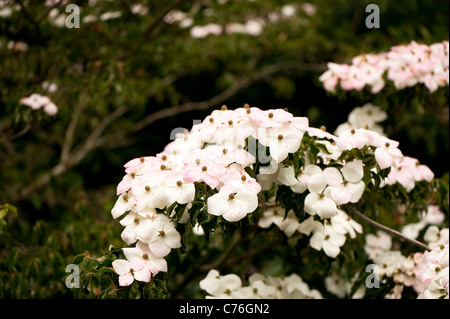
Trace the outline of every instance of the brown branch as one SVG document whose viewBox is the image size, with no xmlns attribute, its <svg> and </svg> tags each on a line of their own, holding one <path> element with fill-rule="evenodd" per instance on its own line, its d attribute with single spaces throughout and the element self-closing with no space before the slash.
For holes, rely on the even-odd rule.
<svg viewBox="0 0 450 319">
<path fill-rule="evenodd" d="M 379 223 L 371 219 L 365 215 L 360 212 L 355 208 L 351 205 L 347 204 L 344 207 L 352 213 L 365 221 L 370 224 L 386 232 L 387 233 L 400 238 L 401 239 L 417 246 L 424 250 L 431 251 L 431 248 L 424 244 L 414 239 L 408 237 L 397 231 Z"/>
<path fill-rule="evenodd" d="M 24 188 L 18 195 L 22 199 L 46 184 L 54 177 L 58 176 L 79 163 L 87 154 L 95 148 L 97 144 L 97 140 L 107 127 L 111 123 L 127 111 L 127 107 L 120 107 L 104 118 L 92 133 L 88 137 L 83 145 L 75 152 L 71 154 L 65 155 L 64 162 L 60 161 L 55 167 L 41 176 L 38 180 Z"/>
<path fill-rule="evenodd" d="M 289 69 L 298 68 L 303 70 L 312 71 L 322 70 L 325 66 L 319 65 L 304 64 L 296 61 L 290 61 L 271 65 L 265 68 L 251 76 L 242 78 L 238 80 L 232 85 L 217 95 L 207 100 L 196 102 L 188 102 L 180 105 L 174 106 L 157 111 L 144 118 L 135 124 L 133 131 L 136 132 L 161 119 L 171 116 L 177 115 L 185 112 L 197 110 L 206 110 L 222 103 L 240 90 L 249 86 L 254 82 L 279 71 Z"/>
</svg>

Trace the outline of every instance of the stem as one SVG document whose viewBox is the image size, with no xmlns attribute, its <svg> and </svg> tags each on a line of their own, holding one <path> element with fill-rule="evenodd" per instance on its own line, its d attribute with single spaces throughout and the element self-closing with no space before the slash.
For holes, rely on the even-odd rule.
<svg viewBox="0 0 450 319">
<path fill-rule="evenodd" d="M 417 246 L 424 250 L 431 251 L 432 249 L 426 245 L 414 239 L 408 237 L 397 231 L 379 223 L 371 219 L 365 215 L 360 212 L 352 206 L 348 204 L 345 205 L 345 209 L 346 208 L 354 214 L 368 223 L 390 234 L 398 237 L 401 239 Z"/>
</svg>

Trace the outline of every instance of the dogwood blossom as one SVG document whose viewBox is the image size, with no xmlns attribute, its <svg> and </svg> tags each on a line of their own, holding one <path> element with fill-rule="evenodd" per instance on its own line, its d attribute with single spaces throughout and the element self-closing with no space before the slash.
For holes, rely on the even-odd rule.
<svg viewBox="0 0 450 319">
<path fill-rule="evenodd" d="M 207 214 L 220 217 L 218 221 L 237 222 L 254 213 L 259 227 L 269 229 L 273 224 L 288 237 L 293 237 L 297 232 L 309 237 L 310 247 L 336 259 L 348 237 L 354 240 L 362 231 L 362 226 L 345 213 L 345 205 L 359 203 L 366 189 L 368 173 L 376 174 L 385 169 L 390 169 L 390 173 L 380 187 L 397 183 L 410 192 L 419 181 L 431 181 L 435 176 L 428 167 L 409 157 L 403 155 L 399 148 L 399 143 L 369 128 L 385 119 L 385 113 L 375 106 L 367 104 L 353 112 L 348 120 L 356 125 L 333 135 L 327 132 L 325 127 L 318 128 L 310 127 L 307 118 L 297 117 L 282 109 L 263 110 L 246 105 L 233 111 L 224 106 L 188 130 L 173 134 L 174 139 L 157 156 L 145 156 L 130 160 L 124 166 L 126 174 L 117 186 L 118 199 L 111 211 L 113 218 L 121 218 L 120 224 L 124 227 L 122 238 L 130 247 L 123 250 L 128 263 L 140 259 L 152 276 L 167 269 L 166 256 L 174 249 L 181 247 L 181 235 L 177 230 L 179 223 L 186 227 L 194 227 L 193 232 L 200 235 L 207 230 L 196 216 Z M 297 287 L 279 278 L 252 276 L 246 286 L 234 276 L 220 276 L 218 272 L 210 272 L 200 285 L 209 294 L 208 298 L 268 298 L 272 297 L 295 298 L 321 298 L 320 294 L 310 290 L 302 280 L 292 275 Z M 412 259 L 391 253 L 391 237 L 380 232 L 377 236 L 370 234 L 366 236 L 365 252 L 381 267 L 383 275 L 393 277 L 397 285 L 418 285 L 413 275 Z M 431 227 L 440 223 L 443 215 L 432 209 L 428 212 L 420 212 L 424 225 L 432 225 L 425 234 L 425 238 L 433 248 L 448 240 L 448 234 Z M 297 207 L 302 207 L 304 212 L 288 209 L 278 192 L 285 187 L 293 192 Z M 125 267 L 121 274 L 123 284 L 129 284 L 131 271 Z M 423 228 L 411 224 L 403 230 L 414 234 Z M 346 156 L 355 148 L 359 149 L 361 155 Z M 392 296 L 402 295 L 399 288 L 392 292 Z M 199 210 L 193 216 L 190 210 L 194 207 Z M 376 161 L 365 161 L 367 156 Z M 266 193 L 273 197 L 266 200 Z M 360 85 L 355 82 L 347 85 Z"/>
<path fill-rule="evenodd" d="M 231 298 L 236 299 L 323 299 L 321 293 L 315 289 L 310 289 L 309 285 L 298 275 L 293 273 L 283 278 L 270 276 L 265 276 L 259 273 L 255 273 L 248 278 L 248 285 L 244 285 L 240 278 L 234 274 L 221 275 L 216 269 L 212 269 L 208 273 L 206 277 L 200 281 L 200 288 L 208 293 L 206 299 L 227 299 Z"/>
<path fill-rule="evenodd" d="M 344 64 L 328 63 L 328 70 L 323 73 L 319 79 L 327 91 L 335 92 L 336 88 L 339 83 L 341 89 L 346 90 L 362 90 L 366 85 L 371 88 L 371 93 L 375 94 L 381 91 L 385 85 L 384 77 L 391 81 L 396 89 L 399 90 L 419 84 L 423 84 L 432 92 L 436 91 L 439 87 L 449 86 L 449 64 L 448 60 L 449 50 L 449 41 L 444 41 L 440 43 L 435 43 L 429 46 L 413 41 L 409 44 L 393 46 L 389 52 L 382 52 L 378 54 L 364 54 L 357 56 L 352 59 L 352 64 Z"/>
<path fill-rule="evenodd" d="M 258 200 L 257 195 L 249 191 L 237 189 L 231 185 L 226 185 L 222 187 L 218 193 L 208 198 L 207 202 L 208 212 L 210 214 L 218 216 L 223 216 L 224 219 L 228 221 L 238 221 L 255 210 L 258 206 Z"/>
<path fill-rule="evenodd" d="M 328 257 L 336 258 L 340 251 L 340 247 L 344 245 L 346 238 L 341 229 L 340 229 L 332 224 L 325 224 L 323 230 L 317 231 L 311 236 L 310 243 L 311 247 L 317 250 L 323 250 Z"/>
<path fill-rule="evenodd" d="M 147 268 L 145 262 L 139 258 L 134 258 L 129 261 L 121 259 L 113 260 L 112 265 L 115 271 L 119 276 L 119 286 L 127 286 L 131 285 L 134 280 L 145 282 L 150 282 L 151 278 L 151 270 Z"/>
</svg>

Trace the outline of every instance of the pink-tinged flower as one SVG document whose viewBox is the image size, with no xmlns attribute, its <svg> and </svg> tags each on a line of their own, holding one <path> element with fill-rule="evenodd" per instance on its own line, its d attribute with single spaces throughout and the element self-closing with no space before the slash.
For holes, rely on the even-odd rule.
<svg viewBox="0 0 450 319">
<path fill-rule="evenodd" d="M 134 280 L 145 282 L 150 282 L 151 278 L 151 270 L 145 267 L 145 263 L 142 259 L 138 258 L 134 258 L 129 261 L 121 259 L 113 260 L 112 265 L 115 271 L 119 276 L 119 286 L 128 286 L 132 284 Z"/>
<path fill-rule="evenodd" d="M 208 213 L 217 216 L 223 216 L 224 219 L 228 221 L 237 221 L 242 219 L 248 214 L 253 212 L 258 206 L 258 198 L 256 194 L 245 190 L 242 191 L 233 187 L 235 185 L 224 185 L 218 193 L 208 198 L 207 205 Z"/>
<path fill-rule="evenodd" d="M 386 138 L 384 145 L 379 145 L 375 151 L 375 158 L 377 162 L 381 169 L 385 169 L 392 166 L 396 167 L 396 161 L 400 160 L 403 156 L 402 152 L 398 148 L 398 142 L 391 140 Z"/>
<path fill-rule="evenodd" d="M 245 190 L 257 194 L 261 191 L 261 186 L 256 180 L 246 173 L 244 169 L 240 165 L 234 164 L 229 167 L 226 174 L 221 177 L 221 181 L 226 185 L 232 185 L 233 189 L 238 189 L 241 191 Z"/>
<path fill-rule="evenodd" d="M 347 150 L 355 148 L 361 149 L 365 146 L 370 144 L 369 139 L 364 129 L 357 129 L 351 128 L 347 130 L 340 133 L 336 140 L 336 144 L 340 150 Z"/>
<path fill-rule="evenodd" d="M 252 120 L 256 123 L 262 128 L 280 128 L 294 119 L 293 115 L 285 110 L 279 109 L 269 109 L 271 110 L 266 110 L 262 112 L 259 112 L 252 117 Z"/>
<path fill-rule="evenodd" d="M 338 83 L 339 79 L 339 77 L 330 70 L 328 70 L 322 74 L 319 78 L 320 81 L 323 82 L 323 85 L 326 91 L 333 92 L 333 94 L 336 90 L 336 87 Z"/>
<path fill-rule="evenodd" d="M 328 69 L 319 78 L 326 90 L 334 92 L 339 80 L 340 82 L 340 87 L 345 90 L 361 90 L 365 85 L 369 85 L 373 94 L 380 92 L 384 86 L 384 75 L 386 74 L 388 80 L 392 81 L 397 90 L 423 83 L 432 93 L 440 87 L 449 85 L 448 56 L 448 41 L 433 44 L 429 46 L 417 43 L 413 41 L 410 44 L 404 45 L 393 46 L 389 52 L 382 52 L 378 54 L 365 54 L 354 57 L 351 65 L 328 63 Z"/>
<path fill-rule="evenodd" d="M 221 166 L 226 167 L 231 164 L 235 163 L 240 165 L 245 168 L 251 164 L 255 163 L 255 157 L 251 154 L 242 148 L 239 148 L 232 145 L 216 145 L 208 145 L 205 149 L 213 155 L 211 157 L 215 163 Z"/>
<path fill-rule="evenodd" d="M 53 102 L 51 102 L 43 106 L 43 110 L 49 115 L 52 116 L 57 114 L 59 109 L 58 108 Z"/>
<path fill-rule="evenodd" d="M 187 181 L 192 182 L 204 181 L 207 185 L 214 189 L 218 186 L 219 182 L 219 178 L 226 173 L 226 169 L 224 166 L 216 164 L 211 157 L 202 158 L 204 153 L 204 152 L 197 154 L 200 156 L 197 158 L 194 156 L 190 156 L 190 158 L 186 158 L 185 165 L 184 177 Z"/>
<path fill-rule="evenodd" d="M 145 263 L 144 267 L 150 269 L 152 275 L 156 275 L 159 271 L 167 272 L 167 261 L 163 258 L 158 258 L 149 250 L 148 244 L 139 241 L 136 243 L 136 247 L 132 248 L 122 248 L 123 252 L 128 261 L 134 258 L 140 258 Z"/>
<path fill-rule="evenodd" d="M 152 156 L 147 156 L 149 157 L 142 157 L 133 159 L 129 161 L 124 165 L 126 173 L 130 173 L 134 172 L 139 174 L 141 170 L 145 168 L 145 166 L 149 164 L 149 162 L 152 163 L 156 160 L 156 158 Z"/>
<path fill-rule="evenodd" d="M 37 110 L 52 102 L 51 101 L 50 98 L 34 93 L 28 97 L 22 98 L 20 101 L 21 104 L 28 106 L 34 110 Z"/>
</svg>

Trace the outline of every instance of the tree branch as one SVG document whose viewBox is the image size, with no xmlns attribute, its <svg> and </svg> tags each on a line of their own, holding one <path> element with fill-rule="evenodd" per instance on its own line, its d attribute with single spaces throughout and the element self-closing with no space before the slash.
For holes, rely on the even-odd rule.
<svg viewBox="0 0 450 319">
<path fill-rule="evenodd" d="M 133 132 L 139 131 L 151 124 L 161 119 L 171 116 L 177 115 L 185 112 L 197 110 L 205 110 L 222 103 L 240 90 L 249 86 L 254 82 L 279 71 L 287 69 L 299 68 L 303 70 L 314 71 L 325 69 L 327 66 L 306 64 L 295 61 L 287 61 L 289 62 L 278 63 L 264 68 L 260 71 L 248 77 L 244 77 L 238 80 L 232 85 L 217 95 L 207 100 L 196 102 L 188 102 L 180 105 L 174 106 L 157 111 L 144 118 L 134 126 Z"/>
<path fill-rule="evenodd" d="M 424 250 L 431 251 L 431 248 L 424 244 L 414 239 L 408 237 L 397 231 L 379 223 L 371 219 L 365 215 L 360 212 L 355 208 L 351 205 L 347 204 L 343 206 L 352 213 L 365 221 L 370 224 L 386 232 L 387 233 L 400 238 L 401 239 L 417 246 Z"/>
</svg>

